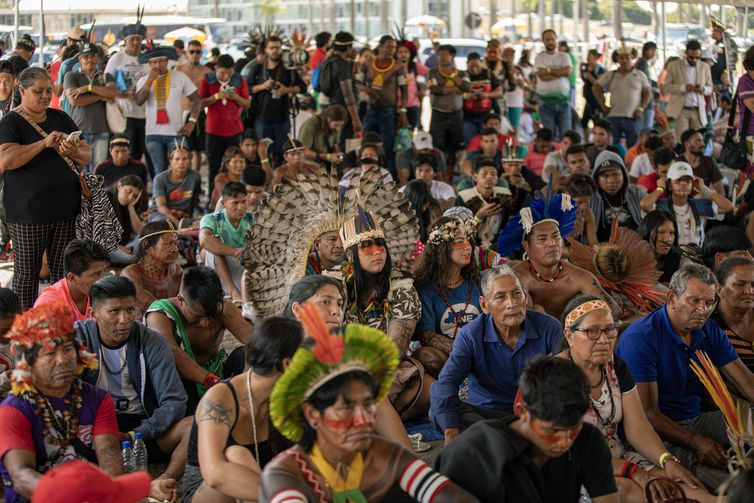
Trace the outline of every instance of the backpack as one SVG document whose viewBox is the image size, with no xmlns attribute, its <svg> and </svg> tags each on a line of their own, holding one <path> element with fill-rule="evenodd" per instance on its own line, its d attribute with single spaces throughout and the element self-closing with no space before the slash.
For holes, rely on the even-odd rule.
<svg viewBox="0 0 754 503">
<path fill-rule="evenodd" d="M 333 58 L 338 57 L 333 55 L 326 58 L 315 71 L 319 70 L 317 77 L 317 85 L 314 85 L 314 89 L 329 97 L 333 97 L 337 91 L 337 82 L 334 82 L 331 66 L 335 63 Z M 312 76 L 312 81 L 314 84 L 314 73 Z"/>
<path fill-rule="evenodd" d="M 313 70 L 311 76 L 311 85 L 315 92 L 321 92 L 319 79 L 321 70 L 322 64 L 321 64 Z"/>
</svg>

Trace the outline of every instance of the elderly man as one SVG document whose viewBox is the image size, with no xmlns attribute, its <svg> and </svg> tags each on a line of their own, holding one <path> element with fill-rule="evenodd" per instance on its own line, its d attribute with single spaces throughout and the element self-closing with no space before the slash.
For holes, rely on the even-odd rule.
<svg viewBox="0 0 754 503">
<path fill-rule="evenodd" d="M 619 314 L 621 310 L 612 299 L 600 286 L 594 275 L 562 259 L 563 236 L 568 236 L 573 230 L 576 210 L 568 195 L 554 195 L 547 204 L 541 199 L 534 201 L 529 208 L 525 208 L 505 227 L 498 240 L 498 253 L 504 257 L 511 257 L 523 247 L 524 259 L 513 267 L 533 302 L 548 314 L 559 318 L 568 301 L 578 294 L 596 295 L 610 304 L 614 314 Z"/>
<path fill-rule="evenodd" d="M 632 66 L 631 55 L 631 50 L 624 46 L 617 50 L 619 68 L 604 74 L 591 86 L 597 102 L 610 123 L 614 143 L 619 144 L 625 134 L 626 145 L 631 147 L 637 142 L 642 118 L 651 98 L 651 90 L 649 81 L 644 73 Z M 610 92 L 610 107 L 606 106 L 603 92 Z"/>
<path fill-rule="evenodd" d="M 589 202 L 589 206 L 595 216 L 597 237 L 600 242 L 607 242 L 610 236 L 613 223 L 617 218 L 619 227 L 626 227 L 633 230 L 637 229 L 642 220 L 641 201 L 645 194 L 642 188 L 631 184 L 628 171 L 620 156 L 610 151 L 604 151 L 597 156 L 592 174 L 597 190 Z"/>
<path fill-rule="evenodd" d="M 146 147 L 156 175 L 168 169 L 168 154 L 175 148 L 178 137 L 190 135 L 196 126 L 201 106 L 197 88 L 187 75 L 181 72 L 168 69 L 168 61 L 178 59 L 175 49 L 167 47 L 153 47 L 152 49 L 140 55 L 138 61 L 143 64 L 148 63 L 150 68 L 149 73 L 138 80 L 133 100 L 137 106 L 145 105 L 146 124 L 145 129 Z M 188 121 L 183 125 L 183 97 L 190 99 L 191 105 Z"/>
<path fill-rule="evenodd" d="M 675 273 L 670 282 L 666 306 L 654 311 L 630 325 L 622 335 L 617 346 L 617 353 L 627 364 L 636 382 L 643 407 L 650 422 L 680 461 L 709 487 L 715 490 L 727 477 L 726 465 L 728 441 L 725 422 L 720 411 L 702 412 L 701 405 L 704 390 L 689 368 L 691 360 L 698 361 L 694 351 L 702 350 L 728 380 L 734 383 L 744 398 L 754 403 L 754 376 L 740 360 L 728 338 L 714 321 L 708 320 L 716 300 L 717 279 L 707 267 L 696 264 L 687 264 Z"/>
<path fill-rule="evenodd" d="M 306 276 L 320 274 L 324 271 L 332 270 L 340 266 L 344 258 L 344 249 L 338 230 L 334 230 L 325 233 L 318 237 L 314 242 L 307 262 L 306 271 Z"/>
<path fill-rule="evenodd" d="M 161 478 L 180 479 L 185 461 L 186 449 L 176 450 L 177 445 L 191 426 L 191 418 L 185 418 L 186 398 L 169 346 L 162 337 L 136 321 L 139 311 L 136 305 L 136 292 L 132 282 L 123 276 L 110 276 L 95 283 L 92 288 L 92 317 L 73 326 L 79 339 L 98 360 L 98 368 L 85 371 L 81 379 L 109 393 L 114 399 L 120 440 L 134 440 L 136 433 L 141 434 L 147 446 L 150 461 L 167 460 L 175 449 L 176 454 Z"/>
<path fill-rule="evenodd" d="M 166 339 L 173 353 L 178 371 L 188 396 L 187 413 L 193 415 L 199 400 L 207 389 L 224 379 L 241 373 L 244 368 L 243 346 L 239 346 L 229 354 L 221 346 L 226 329 L 243 345 L 251 334 L 252 328 L 232 302 L 224 300 L 222 285 L 219 276 L 211 269 L 201 266 L 186 270 L 181 285 L 180 291 L 176 297 L 163 298 L 152 303 L 145 316 L 146 324 Z"/>
<path fill-rule="evenodd" d="M 179 257 L 177 232 L 169 221 L 147 223 L 142 229 L 140 236 L 138 253 L 139 261 L 123 269 L 121 275 L 130 279 L 135 284 L 137 304 L 143 313 L 151 303 L 157 300 L 177 295 L 182 275 L 182 271 L 178 261 Z"/>
<path fill-rule="evenodd" d="M 118 442 L 118 431 L 113 400 L 106 392 L 81 381 L 77 376 L 85 368 L 94 368 L 97 362 L 94 355 L 85 351 L 76 340 L 68 305 L 58 302 L 33 308 L 17 317 L 8 333 L 14 358 L 15 370 L 12 375 L 12 391 L 0 406 L 0 473 L 5 484 L 5 498 L 8 503 L 29 501 L 43 473 L 72 459 L 80 459 L 98 464 L 108 475 L 117 475 L 123 472 Z"/>
<path fill-rule="evenodd" d="M 480 420 L 493 418 L 512 413 L 519 377 L 526 364 L 537 355 L 545 355 L 557 352 L 560 347 L 562 328 L 555 318 L 526 308 L 526 294 L 517 275 L 510 268 L 497 266 L 486 270 L 482 276 L 480 304 L 483 314 L 462 328 L 455 339 L 450 356 L 440 372 L 438 381 L 432 384 L 430 394 L 433 418 L 437 426 L 444 432 L 446 445 L 463 430 Z M 468 400 L 460 401 L 458 394 L 459 388 L 468 377 Z"/>
<path fill-rule="evenodd" d="M 698 40 L 690 39 L 686 44 L 684 58 L 667 63 L 667 76 L 663 88 L 665 93 L 670 95 L 666 111 L 667 116 L 671 120 L 675 130 L 681 132 L 691 129 L 698 129 L 707 125 L 707 118 L 705 97 L 713 93 L 713 86 L 710 65 L 701 61 L 702 46 Z"/>
</svg>

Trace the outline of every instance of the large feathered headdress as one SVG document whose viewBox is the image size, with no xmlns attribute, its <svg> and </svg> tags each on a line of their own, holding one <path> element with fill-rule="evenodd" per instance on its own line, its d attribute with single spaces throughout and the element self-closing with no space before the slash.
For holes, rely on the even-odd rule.
<svg viewBox="0 0 754 503">
<path fill-rule="evenodd" d="M 544 222 L 555 222 L 558 226 L 563 237 L 567 236 L 573 231 L 577 212 L 568 194 L 553 194 L 549 191 L 541 198 L 536 200 L 528 207 L 522 209 L 517 216 L 510 220 L 498 237 L 498 253 L 503 257 L 510 257 L 521 249 L 523 240 L 532 230 L 535 226 Z"/>
<path fill-rule="evenodd" d="M 76 341 L 70 307 L 64 301 L 56 301 L 35 307 L 17 316 L 14 321 L 6 336 L 10 341 L 10 349 L 14 359 L 14 369 L 11 373 L 11 383 L 13 393 L 18 395 L 31 389 L 33 385 L 31 366 L 26 359 L 27 351 L 38 346 L 52 349 L 60 341 L 72 340 L 78 345 L 79 357 L 78 374 L 86 368 L 97 368 L 97 358 Z"/>
<path fill-rule="evenodd" d="M 327 232 L 338 232 L 346 221 L 357 214 L 360 202 L 368 207 L 374 222 L 378 222 L 386 241 L 392 258 L 397 267 L 408 264 L 418 238 L 418 220 L 409 202 L 393 183 L 386 183 L 378 170 L 357 168 L 348 189 L 341 195 L 338 183 L 337 169 L 321 170 L 320 175 L 309 173 L 298 173 L 295 178 L 288 178 L 274 188 L 274 192 L 263 200 L 258 209 L 255 225 L 251 227 L 247 238 L 248 248 L 244 286 L 249 302 L 245 308 L 253 320 L 281 313 L 286 306 L 291 286 L 305 275 L 307 262 L 314 241 Z"/>
<path fill-rule="evenodd" d="M 658 283 L 661 273 L 657 268 L 652 246 L 634 231 L 626 228 L 618 227 L 616 218 L 608 243 L 601 243 L 598 249 L 583 244 L 572 238 L 568 238 L 571 247 L 570 260 L 576 265 L 594 274 L 598 279 L 602 287 L 608 291 L 623 294 L 643 315 L 665 304 L 667 289 Z"/>
<path fill-rule="evenodd" d="M 329 331 L 317 307 L 306 302 L 302 307 L 302 320 L 306 333 L 315 343 L 312 348 L 302 347 L 296 351 L 289 366 L 276 384 L 270 396 L 269 411 L 273 424 L 284 436 L 294 442 L 298 442 L 304 434 L 302 404 L 318 390 L 336 377 L 353 371 L 362 371 L 371 375 L 379 389 L 374 403 L 378 403 L 387 396 L 399 361 L 398 348 L 385 333 L 377 329 L 355 324 L 349 325 L 340 333 Z"/>
</svg>

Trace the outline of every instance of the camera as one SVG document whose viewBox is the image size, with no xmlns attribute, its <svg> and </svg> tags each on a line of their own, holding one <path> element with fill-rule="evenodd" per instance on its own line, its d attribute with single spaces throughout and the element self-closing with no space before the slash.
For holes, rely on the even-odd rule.
<svg viewBox="0 0 754 503">
<path fill-rule="evenodd" d="M 308 64 L 310 55 L 304 48 L 295 48 L 293 49 L 284 51 L 281 58 L 282 62 L 287 69 L 296 69 L 304 67 Z"/>
</svg>

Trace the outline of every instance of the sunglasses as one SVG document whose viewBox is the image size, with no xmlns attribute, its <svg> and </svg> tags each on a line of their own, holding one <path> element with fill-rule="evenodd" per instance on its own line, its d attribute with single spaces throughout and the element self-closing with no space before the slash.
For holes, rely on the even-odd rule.
<svg viewBox="0 0 754 503">
<path fill-rule="evenodd" d="M 200 50 L 189 50 L 188 52 L 191 54 L 200 54 L 203 52 Z"/>
</svg>

